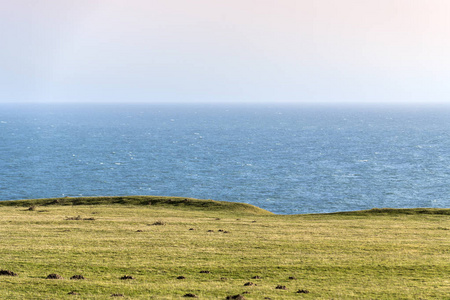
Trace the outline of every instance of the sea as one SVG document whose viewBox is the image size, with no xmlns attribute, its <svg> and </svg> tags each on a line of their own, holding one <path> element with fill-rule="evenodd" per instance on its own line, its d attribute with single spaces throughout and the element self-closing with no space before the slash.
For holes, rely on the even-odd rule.
<svg viewBox="0 0 450 300">
<path fill-rule="evenodd" d="M 176 196 L 249 203 L 278 214 L 325 213 L 379 208 L 450 207 L 450 106 L 414 105 L 274 104 L 0 104 L 0 200 L 30 199 L 54 197 L 146 195 Z"/>
</svg>

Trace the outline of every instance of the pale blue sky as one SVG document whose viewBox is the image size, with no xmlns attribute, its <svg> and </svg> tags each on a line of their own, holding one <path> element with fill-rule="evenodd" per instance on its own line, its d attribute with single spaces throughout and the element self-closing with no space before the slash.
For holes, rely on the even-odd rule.
<svg viewBox="0 0 450 300">
<path fill-rule="evenodd" d="M 290 102 L 294 103 L 309 102 L 439 102 L 450 103 L 450 0 L 229 0 L 225 1 L 211 0 L 73 0 L 16 0 L 0 2 L 0 102 Z"/>
</svg>

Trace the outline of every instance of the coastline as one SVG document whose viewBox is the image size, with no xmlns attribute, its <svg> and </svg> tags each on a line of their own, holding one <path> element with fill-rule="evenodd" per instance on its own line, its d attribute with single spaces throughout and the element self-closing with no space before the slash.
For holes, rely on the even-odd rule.
<svg viewBox="0 0 450 300">
<path fill-rule="evenodd" d="M 44 198 L 15 200 L 0 200 L 0 207 L 5 206 L 20 206 L 24 207 L 28 206 L 71 205 L 110 205 L 112 204 L 144 206 L 145 205 L 183 208 L 188 209 L 216 210 L 233 211 L 237 211 L 265 215 L 293 216 L 300 215 L 360 215 L 393 214 L 425 214 L 450 215 L 450 208 L 428 208 L 424 207 L 416 208 L 374 208 L 367 210 L 344 211 L 325 213 L 299 214 L 288 215 L 282 214 L 276 214 L 269 211 L 247 203 L 199 199 L 182 197 L 160 196 L 143 196 L 138 195 L 134 196 L 108 196 L 76 197 Z"/>
</svg>

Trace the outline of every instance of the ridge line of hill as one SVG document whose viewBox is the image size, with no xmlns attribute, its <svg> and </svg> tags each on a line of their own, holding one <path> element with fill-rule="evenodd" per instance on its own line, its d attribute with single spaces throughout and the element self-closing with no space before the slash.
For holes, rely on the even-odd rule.
<svg viewBox="0 0 450 300">
<path fill-rule="evenodd" d="M 253 205 L 244 203 L 200 199 L 181 197 L 159 196 L 97 196 L 93 197 L 74 197 L 52 198 L 17 200 L 8 200 L 0 201 L 0 206 L 22 206 L 20 207 L 33 206 L 66 205 L 111 205 L 115 204 L 126 205 L 144 205 L 170 207 L 216 211 L 222 210 L 261 215 L 274 215 L 273 213 Z M 321 215 L 380 215 L 378 214 L 386 215 L 403 214 L 407 215 L 422 214 L 450 215 L 450 208 L 375 208 L 368 210 L 339 212 L 320 214 Z"/>
</svg>

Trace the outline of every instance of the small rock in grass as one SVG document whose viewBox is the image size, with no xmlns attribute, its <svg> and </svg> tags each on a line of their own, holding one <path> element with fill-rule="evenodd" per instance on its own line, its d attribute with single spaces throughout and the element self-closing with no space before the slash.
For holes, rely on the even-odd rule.
<svg viewBox="0 0 450 300">
<path fill-rule="evenodd" d="M 75 275 L 70 278 L 72 280 L 84 280 L 85 279 L 83 275 Z"/>
<path fill-rule="evenodd" d="M 285 290 L 287 289 L 286 286 L 278 285 L 277 284 L 276 289 L 280 289 Z"/>
<path fill-rule="evenodd" d="M 122 280 L 129 280 L 134 279 L 134 277 L 129 275 L 125 275 L 120 278 Z"/>
<path fill-rule="evenodd" d="M 209 230 L 206 232 L 214 232 L 214 230 Z"/>
<path fill-rule="evenodd" d="M 299 293 L 303 293 L 306 294 L 310 292 L 308 290 L 300 289 L 296 292 Z"/>
<path fill-rule="evenodd" d="M 193 231 L 195 230 L 195 228 L 191 228 L 188 230 Z"/>
<path fill-rule="evenodd" d="M 243 285 L 246 286 L 251 286 L 255 285 L 255 286 L 257 285 L 252 282 L 247 282 Z"/>
<path fill-rule="evenodd" d="M 199 272 L 205 274 L 209 274 L 212 272 L 205 270 Z"/>
<path fill-rule="evenodd" d="M 234 299 L 239 300 L 244 300 L 246 299 L 243 295 L 239 294 L 238 295 L 228 296 L 225 298 L 228 300 Z"/>
<path fill-rule="evenodd" d="M 217 231 L 222 232 L 225 230 L 220 229 Z"/>
<path fill-rule="evenodd" d="M 176 278 L 181 280 L 182 279 L 186 279 L 186 277 L 184 276 L 179 276 Z"/>
<path fill-rule="evenodd" d="M 0 270 L 0 275 L 5 276 L 17 276 L 19 275 L 11 271 L 7 270 Z"/>
<path fill-rule="evenodd" d="M 143 230 L 138 230 L 135 232 L 143 232 Z"/>
<path fill-rule="evenodd" d="M 256 276 L 252 277 L 252 279 L 261 279 L 261 277 L 259 276 Z"/>
<path fill-rule="evenodd" d="M 295 280 L 296 278 L 292 276 L 291 276 L 287 279 L 291 280 Z"/>
<path fill-rule="evenodd" d="M 57 274 L 50 274 L 45 278 L 50 279 L 63 279 L 63 277 Z"/>
<path fill-rule="evenodd" d="M 188 293 L 183 296 L 183 297 L 198 298 L 198 296 L 192 293 Z"/>
</svg>

